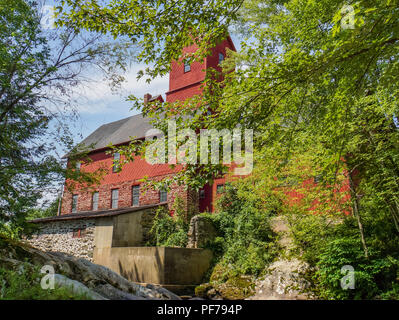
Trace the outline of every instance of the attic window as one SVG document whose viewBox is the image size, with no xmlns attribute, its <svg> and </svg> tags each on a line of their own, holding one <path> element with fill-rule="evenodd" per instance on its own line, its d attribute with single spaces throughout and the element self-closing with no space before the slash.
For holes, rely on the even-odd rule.
<svg viewBox="0 0 399 320">
<path fill-rule="evenodd" d="M 219 56 L 219 64 L 224 60 L 224 56 L 223 53 L 219 53 L 218 58 Z"/>
<path fill-rule="evenodd" d="M 189 61 L 185 61 L 184 64 L 184 73 L 191 71 L 191 67 L 189 63 L 187 62 Z"/>
</svg>

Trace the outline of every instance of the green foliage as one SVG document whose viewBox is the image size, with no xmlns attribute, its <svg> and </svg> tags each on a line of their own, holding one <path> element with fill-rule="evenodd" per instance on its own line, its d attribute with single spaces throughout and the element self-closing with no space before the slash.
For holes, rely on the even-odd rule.
<svg viewBox="0 0 399 320">
<path fill-rule="evenodd" d="M 351 216 L 339 219 L 317 215 L 308 214 L 296 215 L 289 218 L 294 243 L 298 249 L 297 253 L 315 269 L 310 276 L 314 285 L 313 290 L 320 297 L 326 299 L 368 299 L 379 298 L 386 299 L 395 297 L 398 282 L 397 278 L 399 270 L 399 253 L 398 246 L 399 242 L 395 236 L 392 228 L 385 228 L 386 219 L 379 220 L 365 219 L 366 241 L 369 247 L 369 258 L 365 257 L 360 238 L 357 230 L 356 219 Z M 354 270 L 355 282 L 355 289 L 344 290 L 341 286 L 341 279 L 346 275 L 341 272 L 341 268 L 347 265 L 352 266 Z M 389 238 L 391 239 L 384 244 L 383 240 Z M 379 229 L 385 231 L 378 234 Z"/>
<path fill-rule="evenodd" d="M 30 220 L 55 216 L 58 214 L 58 208 L 60 204 L 60 199 L 58 198 L 51 202 L 49 206 L 45 208 L 39 208 L 31 210 L 31 212 L 27 215 L 27 219 Z"/>
<path fill-rule="evenodd" d="M 24 230 L 21 226 L 10 223 L 6 223 L 8 224 L 0 224 L 0 235 L 1 237 L 5 237 L 9 239 L 15 240 L 19 239 L 22 234 L 23 230 Z"/>
<path fill-rule="evenodd" d="M 125 70 L 126 62 L 131 56 L 129 48 L 121 41 L 107 42 L 98 35 L 77 33 L 70 27 L 43 30 L 41 23 L 40 5 L 37 1 L 25 0 L 2 0 L 0 4 L 0 18 L 2 22 L 0 28 L 0 224 L 18 225 L 23 226 L 27 217 L 37 205 L 38 200 L 47 192 L 56 193 L 59 189 L 59 183 L 65 178 L 73 178 L 85 184 L 96 183 L 97 179 L 89 174 L 65 168 L 58 156 L 57 152 L 69 153 L 72 164 L 76 162 L 76 153 L 78 148 L 72 148 L 73 143 L 69 129 L 71 121 L 76 119 L 75 107 L 78 85 L 89 80 L 84 74 L 89 65 L 91 73 L 99 71 L 98 75 L 103 74 L 113 88 L 117 87 L 123 79 L 119 74 Z"/>
<path fill-rule="evenodd" d="M 337 238 L 329 241 L 326 247 L 323 251 L 317 264 L 318 269 L 315 275 L 321 297 L 327 299 L 371 299 L 376 297 L 380 294 L 392 289 L 392 285 L 396 279 L 399 268 L 399 260 L 392 257 L 383 257 L 377 252 L 371 254 L 369 259 L 365 259 L 359 237 Z M 345 276 L 341 272 L 341 268 L 346 265 L 351 265 L 354 269 L 355 289 L 351 290 L 343 290 L 340 285 L 342 277 Z"/>
<path fill-rule="evenodd" d="M 188 229 L 188 223 L 186 213 L 180 197 L 176 197 L 173 206 L 174 212 L 173 217 L 170 215 L 168 209 L 164 207 L 158 208 L 151 228 L 150 230 L 151 238 L 147 245 L 152 246 L 181 247 L 186 247 L 188 239 L 187 235 Z"/>
<path fill-rule="evenodd" d="M 61 287 L 56 287 L 53 289 L 41 289 L 40 281 L 43 276 L 40 272 L 38 267 L 34 267 L 28 264 L 23 264 L 16 270 L 12 270 L 0 267 L 0 300 L 87 300 L 88 298 L 84 295 L 77 295 L 71 292 L 69 289 Z"/>
<path fill-rule="evenodd" d="M 220 280 L 229 278 L 240 275 L 251 275 L 255 276 L 259 275 L 272 260 L 275 254 L 274 235 L 270 227 L 270 218 L 273 214 L 273 210 L 262 207 L 260 199 L 256 199 L 250 196 L 252 184 L 241 181 L 233 185 L 227 184 L 224 192 L 221 196 L 218 203 L 218 212 L 215 214 L 202 214 L 212 220 L 219 234 L 219 236 L 211 243 L 206 246 L 213 250 L 216 260 L 219 265 L 224 271 L 216 277 Z"/>
<path fill-rule="evenodd" d="M 237 11 L 243 0 L 228 0 L 209 3 L 203 0 L 196 1 L 188 0 L 171 2 L 167 0 L 156 1 L 144 0 L 139 2 L 131 1 L 116 1 L 102 4 L 91 1 L 85 1 L 63 0 L 58 8 L 58 24 L 65 25 L 72 25 L 76 28 L 88 30 L 112 35 L 114 38 L 123 37 L 128 37 L 131 43 L 141 49 L 137 57 L 138 61 L 153 66 L 139 72 L 138 77 L 145 75 L 150 79 L 154 78 L 159 75 L 163 75 L 169 71 L 170 61 L 180 59 L 182 48 L 193 43 L 197 44 L 201 49 L 201 55 L 197 56 L 186 55 L 186 59 L 191 61 L 202 56 L 220 37 L 225 35 L 226 29 L 232 19 L 237 16 Z"/>
</svg>

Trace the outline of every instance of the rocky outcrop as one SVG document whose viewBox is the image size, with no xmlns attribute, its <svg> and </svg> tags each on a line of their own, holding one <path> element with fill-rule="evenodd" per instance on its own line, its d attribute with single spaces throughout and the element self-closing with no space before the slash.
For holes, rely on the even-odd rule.
<svg viewBox="0 0 399 320">
<path fill-rule="evenodd" d="M 18 268 L 25 263 L 38 266 L 40 268 L 46 265 L 52 266 L 56 274 L 55 279 L 56 285 L 68 287 L 74 292 L 84 294 L 92 299 L 120 299 L 127 300 L 150 299 L 163 299 L 170 300 L 174 299 L 181 300 L 178 296 L 167 290 L 161 287 L 153 285 L 140 285 L 133 283 L 111 270 L 103 266 L 94 264 L 85 259 L 74 257 L 64 253 L 58 252 L 44 252 L 28 245 L 0 238 L 0 266 L 14 269 Z"/>
<path fill-rule="evenodd" d="M 307 300 L 311 298 L 308 294 L 304 294 L 309 287 L 309 283 L 304 278 L 304 274 L 308 268 L 307 264 L 297 259 L 293 259 L 291 260 L 279 260 L 273 263 L 269 266 L 267 271 L 268 273 L 263 279 L 259 279 L 256 283 L 255 290 L 255 295 L 246 300 Z"/>
<path fill-rule="evenodd" d="M 282 250 L 278 260 L 271 264 L 266 271 L 266 276 L 256 281 L 255 290 L 255 294 L 246 300 L 306 300 L 315 298 L 307 292 L 310 284 L 306 279 L 305 275 L 309 270 L 309 264 L 295 258 L 290 258 L 290 251 L 293 249 L 292 240 L 290 236 L 288 225 L 282 216 L 277 216 L 272 221 L 272 228 L 279 236 L 279 244 Z"/>
</svg>

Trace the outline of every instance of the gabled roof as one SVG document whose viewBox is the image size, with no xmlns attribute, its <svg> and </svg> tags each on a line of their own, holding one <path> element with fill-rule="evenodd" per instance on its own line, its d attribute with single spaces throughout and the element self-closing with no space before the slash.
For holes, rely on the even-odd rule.
<svg viewBox="0 0 399 320">
<path fill-rule="evenodd" d="M 116 145 L 130 141 L 132 137 L 141 138 L 145 137 L 147 130 L 154 128 L 150 123 L 150 118 L 144 118 L 141 113 L 130 117 L 106 124 L 101 126 L 80 143 L 86 147 L 90 147 L 90 151 L 106 148 L 110 143 Z"/>
</svg>

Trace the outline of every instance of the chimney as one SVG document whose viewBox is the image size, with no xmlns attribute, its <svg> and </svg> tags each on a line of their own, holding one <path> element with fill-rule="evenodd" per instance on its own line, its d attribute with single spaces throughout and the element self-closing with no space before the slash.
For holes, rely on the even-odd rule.
<svg viewBox="0 0 399 320">
<path fill-rule="evenodd" d="M 144 95 L 144 105 L 147 105 L 148 101 L 152 98 L 151 94 L 148 93 Z"/>
</svg>

